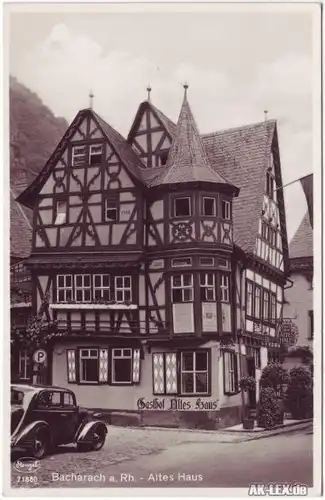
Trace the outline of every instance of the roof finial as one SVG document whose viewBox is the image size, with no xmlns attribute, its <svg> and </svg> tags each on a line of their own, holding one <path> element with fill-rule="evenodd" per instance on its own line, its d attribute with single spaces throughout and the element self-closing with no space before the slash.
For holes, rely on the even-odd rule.
<svg viewBox="0 0 325 500">
<path fill-rule="evenodd" d="M 150 94 L 152 89 L 150 85 L 151 84 L 149 84 L 146 90 L 147 90 L 148 93 L 148 97 L 147 99 L 150 103 Z"/>
<path fill-rule="evenodd" d="M 268 110 L 266 110 L 268 109 L 264 110 L 264 121 L 266 122 L 268 119 Z"/>
<path fill-rule="evenodd" d="M 92 110 L 93 106 L 93 101 L 94 95 L 92 90 L 90 90 L 89 95 L 89 100 L 90 98 L 89 104 L 89 106 Z"/>
<path fill-rule="evenodd" d="M 187 82 L 185 82 L 183 86 L 184 90 L 184 98 L 188 97 L 187 96 L 187 91 L 189 86 Z"/>
</svg>

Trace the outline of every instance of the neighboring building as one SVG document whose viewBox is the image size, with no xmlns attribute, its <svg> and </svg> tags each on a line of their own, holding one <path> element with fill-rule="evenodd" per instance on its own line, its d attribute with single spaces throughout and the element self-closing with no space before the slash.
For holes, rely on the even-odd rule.
<svg viewBox="0 0 325 500">
<path fill-rule="evenodd" d="M 308 211 L 304 217 L 289 246 L 290 266 L 290 280 L 292 280 L 292 287 L 285 290 L 284 317 L 293 318 L 294 323 L 297 325 L 299 334 L 296 346 L 290 349 L 290 355 L 286 360 L 286 365 L 300 364 L 302 355 L 305 352 L 297 349 L 301 347 L 308 347 L 311 351 L 313 347 L 314 323 L 313 296 L 313 232 Z M 298 354 L 296 358 L 294 352 Z"/>
<path fill-rule="evenodd" d="M 270 121 L 200 136 L 188 103 L 186 90 L 177 126 L 148 101 L 141 103 L 127 141 L 91 109 L 80 110 L 39 176 L 18 198 L 19 202 L 35 211 L 32 250 L 28 263 L 33 277 L 33 312 L 37 313 L 44 305 L 44 299 L 48 294 L 50 304 L 44 310 L 45 318 L 58 323 L 48 348 L 48 382 L 73 388 L 81 405 L 109 410 L 135 411 L 139 409 L 138 400 L 164 399 L 166 409 L 168 400 L 178 398 L 177 408 L 195 404 L 200 397 L 209 411 L 144 411 L 142 417 L 144 423 L 168 423 L 179 425 L 226 426 L 240 421 L 241 403 L 238 382 L 240 376 L 250 372 L 258 381 L 264 366 L 279 355 L 280 346 L 276 337 L 276 321 L 282 317 L 283 291 L 288 270 L 288 254 L 284 205 L 276 122 Z M 251 394 L 251 406 L 255 405 L 256 395 Z"/>
<path fill-rule="evenodd" d="M 32 227 L 28 215 L 28 211 L 15 201 L 16 195 L 12 187 L 10 190 L 10 304 L 11 339 L 13 340 L 13 332 L 15 328 L 24 331 L 31 313 L 31 278 L 28 270 L 25 265 L 26 260 L 30 254 L 31 249 L 32 231 Z M 12 380 L 16 382 L 29 382 L 32 380 L 31 365 L 26 349 L 21 349 L 17 344 L 12 342 L 11 349 L 11 366 Z"/>
</svg>

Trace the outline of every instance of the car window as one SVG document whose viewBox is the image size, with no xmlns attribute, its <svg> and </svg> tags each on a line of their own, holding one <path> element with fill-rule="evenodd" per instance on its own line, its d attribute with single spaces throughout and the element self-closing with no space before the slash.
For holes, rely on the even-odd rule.
<svg viewBox="0 0 325 500">
<path fill-rule="evenodd" d="M 24 393 L 20 391 L 13 389 L 11 389 L 11 404 L 14 405 L 22 405 L 23 403 Z"/>
<path fill-rule="evenodd" d="M 73 407 L 75 406 L 74 399 L 71 393 L 64 393 L 63 398 L 63 405 L 66 407 Z"/>
<path fill-rule="evenodd" d="M 41 393 L 40 393 L 38 401 L 38 407 L 42 408 L 57 407 L 61 406 L 61 393 L 57 391 L 45 391 Z"/>
</svg>

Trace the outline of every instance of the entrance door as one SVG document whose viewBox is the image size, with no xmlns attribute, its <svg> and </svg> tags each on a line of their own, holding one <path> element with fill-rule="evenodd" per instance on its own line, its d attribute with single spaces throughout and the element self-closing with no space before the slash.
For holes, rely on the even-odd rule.
<svg viewBox="0 0 325 500">
<path fill-rule="evenodd" d="M 247 358 L 247 366 L 248 376 L 252 376 L 255 380 L 255 361 L 253 357 L 249 358 Z M 248 400 L 249 406 L 252 410 L 256 408 L 256 387 L 255 389 L 248 391 Z"/>
</svg>

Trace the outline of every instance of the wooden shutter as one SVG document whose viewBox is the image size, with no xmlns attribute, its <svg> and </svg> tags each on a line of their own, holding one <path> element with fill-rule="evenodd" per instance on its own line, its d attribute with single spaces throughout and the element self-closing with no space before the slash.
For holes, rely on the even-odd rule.
<svg viewBox="0 0 325 500">
<path fill-rule="evenodd" d="M 153 393 L 156 394 L 164 394 L 165 392 L 165 385 L 164 354 L 162 353 L 153 353 L 152 356 L 153 379 Z"/>
<path fill-rule="evenodd" d="M 74 349 L 68 349 L 67 352 L 67 367 L 68 383 L 75 383 L 77 382 L 76 369 L 76 350 Z"/>
<path fill-rule="evenodd" d="M 100 348 L 99 351 L 99 383 L 108 383 L 108 349 L 106 348 Z"/>
<path fill-rule="evenodd" d="M 224 351 L 223 354 L 223 365 L 224 385 L 224 394 L 229 394 L 230 390 L 229 368 L 230 366 L 230 353 L 226 351 Z"/>
<path fill-rule="evenodd" d="M 171 352 L 173 353 L 166 353 L 164 354 L 165 358 L 165 373 L 166 389 L 166 393 L 169 394 L 177 394 L 177 356 L 175 352 Z"/>
<path fill-rule="evenodd" d="M 133 360 L 132 373 L 132 377 L 133 383 L 138 384 L 140 383 L 140 350 L 139 348 L 135 348 L 134 350 L 133 348 Z"/>
</svg>

